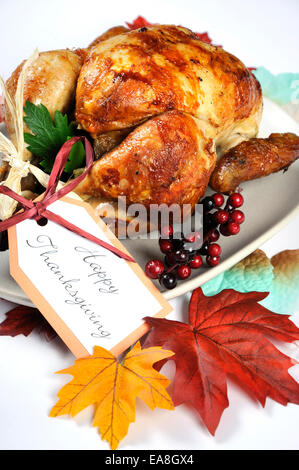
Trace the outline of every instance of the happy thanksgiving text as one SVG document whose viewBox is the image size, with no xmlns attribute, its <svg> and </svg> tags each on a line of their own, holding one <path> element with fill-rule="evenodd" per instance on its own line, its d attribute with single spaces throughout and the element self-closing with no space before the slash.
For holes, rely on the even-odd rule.
<svg viewBox="0 0 299 470">
<path fill-rule="evenodd" d="M 57 261 L 59 257 L 59 248 L 48 235 L 43 234 L 37 236 L 34 241 L 26 240 L 26 245 L 30 248 L 39 250 L 39 257 L 43 260 L 43 264 L 46 269 L 53 274 L 59 283 L 64 288 L 66 295 L 64 302 L 68 305 L 72 305 L 80 309 L 80 310 L 91 323 L 94 330 L 91 334 L 92 337 L 103 338 L 109 338 L 111 334 L 104 326 L 99 314 L 95 310 L 85 297 L 80 292 L 80 284 L 81 278 L 76 276 L 70 280 L 63 272 Z M 90 250 L 81 246 L 74 246 L 74 252 L 80 255 L 81 263 L 86 263 L 89 268 L 89 273 L 87 277 L 91 284 L 96 287 L 99 294 L 107 295 L 119 295 L 119 288 L 113 282 L 111 278 L 102 265 L 98 263 L 99 258 L 106 258 L 105 254 Z"/>
</svg>

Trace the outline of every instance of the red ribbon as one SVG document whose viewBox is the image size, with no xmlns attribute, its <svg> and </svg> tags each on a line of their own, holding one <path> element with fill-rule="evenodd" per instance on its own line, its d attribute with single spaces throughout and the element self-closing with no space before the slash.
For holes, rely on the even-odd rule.
<svg viewBox="0 0 299 470">
<path fill-rule="evenodd" d="M 63 197 L 74 189 L 85 177 L 92 165 L 93 161 L 93 150 L 91 145 L 87 138 L 78 136 L 80 137 L 74 137 L 66 142 L 61 148 L 56 157 L 46 190 L 41 201 L 34 201 L 28 200 L 18 194 L 6 186 L 0 185 L 0 193 L 12 198 L 23 205 L 23 210 L 4 221 L 0 222 L 0 232 L 1 232 L 27 219 L 33 219 L 37 221 L 43 217 L 61 225 L 71 231 L 95 243 L 112 252 L 118 256 L 130 262 L 136 262 L 133 258 L 118 249 L 112 245 L 107 243 L 69 222 L 60 216 L 48 210 L 47 207 L 54 202 Z M 62 188 L 56 191 L 59 180 L 69 156 L 73 144 L 80 140 L 84 141 L 86 156 L 86 169 L 81 175 L 72 180 Z"/>
</svg>

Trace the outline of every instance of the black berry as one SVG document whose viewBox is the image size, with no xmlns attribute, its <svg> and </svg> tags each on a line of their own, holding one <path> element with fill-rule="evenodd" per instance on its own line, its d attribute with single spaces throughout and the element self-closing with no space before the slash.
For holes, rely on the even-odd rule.
<svg viewBox="0 0 299 470">
<path fill-rule="evenodd" d="M 175 258 L 176 262 L 180 264 L 184 264 L 184 263 L 188 262 L 188 257 L 189 259 L 188 253 L 184 250 L 178 250 L 175 254 Z"/>
<path fill-rule="evenodd" d="M 209 237 L 209 241 L 214 242 L 215 242 L 219 239 L 220 235 L 218 230 L 216 229 L 210 233 L 208 239 Z"/>
<path fill-rule="evenodd" d="M 167 255 L 165 257 L 165 264 L 170 267 L 176 265 L 174 264 L 178 264 L 177 263 L 175 256 L 175 253 L 173 252 L 169 252 L 171 253 L 167 253 Z"/>
<path fill-rule="evenodd" d="M 160 277 L 160 284 L 164 286 L 167 289 L 171 289 L 175 288 L 177 284 L 177 280 L 175 274 L 171 273 L 163 273 Z"/>
<path fill-rule="evenodd" d="M 205 256 L 206 255 L 208 254 L 208 250 L 209 244 L 208 242 L 205 242 L 202 246 L 199 251 L 200 254 Z"/>
<path fill-rule="evenodd" d="M 207 197 L 202 200 L 203 208 L 204 212 L 208 212 L 214 208 L 215 208 L 215 203 L 213 198 L 211 197 Z"/>
</svg>

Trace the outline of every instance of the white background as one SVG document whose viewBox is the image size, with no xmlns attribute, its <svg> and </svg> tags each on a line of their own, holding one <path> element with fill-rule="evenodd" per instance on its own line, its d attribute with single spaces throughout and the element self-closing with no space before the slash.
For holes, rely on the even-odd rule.
<svg viewBox="0 0 299 470">
<path fill-rule="evenodd" d="M 200 32 L 208 31 L 214 42 L 235 54 L 249 66 L 263 65 L 273 72 L 299 72 L 298 53 L 298 28 L 299 0 L 253 0 L 249 2 L 232 0 L 186 0 L 174 1 L 152 0 L 146 4 L 139 1 L 58 0 L 0 0 L 0 72 L 6 79 L 14 68 L 37 47 L 41 50 L 69 47 L 84 47 L 107 28 L 133 19 L 141 13 L 150 21 L 181 24 Z M 76 420 L 67 418 L 51 419 L 47 417 L 58 390 L 67 380 L 68 376 L 55 376 L 53 372 L 72 365 L 73 357 L 59 339 L 49 344 L 35 332 L 29 337 L 0 337 L 0 449 L 107 449 L 107 445 L 101 441 L 95 429 L 90 426 L 91 412 L 82 412 Z M 298 423 L 299 419 L 299 407 L 294 405 L 282 406 L 268 399 L 265 410 L 233 385 L 229 384 L 230 407 L 225 411 L 215 437 L 210 436 L 194 413 L 183 404 L 173 412 L 161 410 L 150 411 L 138 401 L 136 423 L 130 426 L 129 433 L 119 447 L 124 450 L 148 449 L 299 449 Z M 284 249 L 298 249 L 299 216 L 297 218 L 262 248 L 270 256 Z M 188 295 L 173 301 L 175 312 L 170 318 L 185 319 Z M 285 350 L 299 360 L 298 350 L 292 344 Z M 291 369 L 291 374 L 299 380 L 299 365 Z M 0 311 L 4 312 L 12 305 L 1 301 Z M 299 326 L 299 314 L 293 316 L 293 320 Z"/>
</svg>

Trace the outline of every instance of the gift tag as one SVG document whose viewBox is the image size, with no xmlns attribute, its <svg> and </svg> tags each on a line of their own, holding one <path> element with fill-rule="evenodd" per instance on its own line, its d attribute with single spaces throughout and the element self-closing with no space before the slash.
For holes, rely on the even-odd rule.
<svg viewBox="0 0 299 470">
<path fill-rule="evenodd" d="M 173 309 L 170 305 L 138 265 L 120 258 L 110 251 L 68 230 L 62 226 L 49 220 L 43 227 L 34 220 L 28 219 L 9 229 L 10 263 L 11 275 L 64 341 L 76 357 L 83 357 L 92 352 L 94 346 L 98 345 L 110 350 L 117 356 L 149 330 L 142 320 L 145 316 L 165 316 Z M 49 210 L 89 233 L 127 253 L 124 247 L 88 204 L 70 197 L 65 197 L 51 204 Z"/>
</svg>

